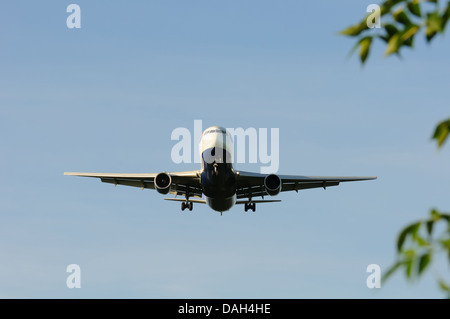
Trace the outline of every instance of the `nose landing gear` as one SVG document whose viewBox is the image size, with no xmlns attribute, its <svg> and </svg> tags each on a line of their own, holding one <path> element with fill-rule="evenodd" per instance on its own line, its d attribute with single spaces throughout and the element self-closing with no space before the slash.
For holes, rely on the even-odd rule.
<svg viewBox="0 0 450 319">
<path fill-rule="evenodd" d="M 213 164 L 213 175 L 216 176 L 219 174 L 218 171 L 218 165 L 215 161 Z"/>
</svg>

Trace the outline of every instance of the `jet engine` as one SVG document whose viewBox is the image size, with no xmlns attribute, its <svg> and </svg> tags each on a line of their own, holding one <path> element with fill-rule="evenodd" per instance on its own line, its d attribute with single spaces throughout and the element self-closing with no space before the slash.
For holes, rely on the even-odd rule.
<svg viewBox="0 0 450 319">
<path fill-rule="evenodd" d="M 165 172 L 160 173 L 155 176 L 154 180 L 154 184 L 155 188 L 160 194 L 164 194 L 164 195 L 169 193 L 172 182 L 171 176 Z"/>
<path fill-rule="evenodd" d="M 271 175 L 267 175 L 264 180 L 264 184 L 266 192 L 271 196 L 275 196 L 276 195 L 281 191 L 281 184 L 282 186 L 281 180 L 278 176 L 274 174 L 269 174 Z"/>
</svg>

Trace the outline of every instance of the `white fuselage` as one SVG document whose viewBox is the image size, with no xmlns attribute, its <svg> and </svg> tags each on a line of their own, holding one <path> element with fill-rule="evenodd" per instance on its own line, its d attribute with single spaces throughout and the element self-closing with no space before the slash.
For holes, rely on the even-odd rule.
<svg viewBox="0 0 450 319">
<path fill-rule="evenodd" d="M 199 147 L 202 165 L 201 174 L 201 183 L 207 204 L 214 210 L 222 212 L 230 209 L 236 202 L 236 190 L 235 175 L 232 164 L 233 163 L 234 147 L 232 136 L 222 127 L 214 126 L 207 129 L 203 132 Z"/>
</svg>

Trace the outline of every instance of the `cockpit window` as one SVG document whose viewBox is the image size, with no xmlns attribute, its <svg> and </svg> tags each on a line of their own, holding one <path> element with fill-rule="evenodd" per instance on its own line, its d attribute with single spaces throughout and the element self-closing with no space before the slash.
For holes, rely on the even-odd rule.
<svg viewBox="0 0 450 319">
<path fill-rule="evenodd" d="M 221 133 L 225 135 L 228 135 L 226 134 L 230 135 L 227 131 L 219 129 L 212 129 L 207 131 L 202 135 L 206 135 L 210 133 Z"/>
</svg>

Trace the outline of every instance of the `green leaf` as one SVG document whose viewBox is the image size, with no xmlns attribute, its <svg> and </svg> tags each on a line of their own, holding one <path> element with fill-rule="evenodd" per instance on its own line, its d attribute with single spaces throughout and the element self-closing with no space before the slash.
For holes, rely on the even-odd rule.
<svg viewBox="0 0 450 319">
<path fill-rule="evenodd" d="M 426 30 L 425 32 L 427 41 L 430 42 L 432 39 L 437 33 L 442 31 L 441 26 L 442 28 L 442 21 L 440 16 L 439 15 L 438 11 L 434 11 L 436 12 L 429 13 L 427 16 L 426 23 Z"/>
<path fill-rule="evenodd" d="M 408 2 L 407 6 L 409 11 L 413 14 L 418 17 L 421 17 L 421 12 L 420 5 L 418 0 L 415 0 L 411 2 Z"/>
<path fill-rule="evenodd" d="M 416 254 L 417 253 L 413 250 L 415 249 L 410 249 L 408 250 L 403 253 L 406 261 L 413 260 Z"/>
<path fill-rule="evenodd" d="M 407 27 L 406 27 L 402 34 L 401 39 L 403 41 L 405 41 L 414 36 L 420 28 L 418 25 L 411 25 Z"/>
<path fill-rule="evenodd" d="M 403 9 L 400 9 L 392 14 L 394 20 L 404 25 L 409 25 L 411 24 L 411 20 L 410 19 Z"/>
<path fill-rule="evenodd" d="M 420 220 L 419 222 L 418 222 L 414 224 L 413 225 L 411 233 L 412 233 L 414 237 L 417 234 L 421 224 Z"/>
<path fill-rule="evenodd" d="M 450 250 L 450 239 L 444 239 L 446 240 L 442 239 L 444 240 L 440 240 L 440 242 L 444 247 L 445 248 L 448 250 Z"/>
<path fill-rule="evenodd" d="M 418 275 L 421 275 L 422 273 L 426 268 L 430 262 L 431 258 L 430 253 L 425 253 L 427 254 L 422 255 L 419 260 Z"/>
<path fill-rule="evenodd" d="M 428 221 L 426 224 L 427 232 L 429 236 L 431 236 L 433 228 L 434 221 L 430 220 L 432 221 Z"/>
<path fill-rule="evenodd" d="M 413 278 L 411 277 L 413 265 L 413 259 L 412 259 L 410 260 L 409 260 L 405 262 L 406 266 L 406 277 L 409 279 Z"/>
<path fill-rule="evenodd" d="M 445 283 L 442 279 L 439 279 L 439 285 L 441 289 L 445 291 L 450 292 L 450 286 Z"/>
<path fill-rule="evenodd" d="M 401 2 L 403 2 L 406 0 L 386 0 L 388 1 L 384 1 L 381 5 L 381 15 L 384 15 L 390 12 L 391 9 L 396 5 Z"/>
<path fill-rule="evenodd" d="M 398 28 L 394 25 L 392 24 L 387 24 L 383 26 L 386 32 L 386 34 L 378 37 L 380 37 L 382 39 L 387 43 L 388 43 L 390 39 L 391 39 L 393 35 L 399 32 Z"/>
<path fill-rule="evenodd" d="M 418 244 L 420 246 L 428 246 L 431 244 L 425 240 L 425 239 L 421 237 L 416 234 L 414 237 L 414 239 Z"/>
<path fill-rule="evenodd" d="M 411 48 L 413 47 L 414 39 L 414 37 L 412 37 L 403 42 L 403 45 Z"/>
<path fill-rule="evenodd" d="M 412 237 L 415 242 L 420 246 L 428 246 L 429 244 L 425 239 L 420 236 L 419 231 L 418 231 L 422 222 L 419 222 L 418 226 L 416 223 L 416 226 L 412 232 L 411 230 Z"/>
<path fill-rule="evenodd" d="M 368 56 L 370 49 L 370 48 L 372 41 L 372 37 L 366 37 L 360 40 L 360 59 L 363 64 L 364 64 Z"/>
<path fill-rule="evenodd" d="M 403 229 L 398 237 L 397 244 L 397 249 L 399 253 L 402 249 L 407 235 L 410 234 L 414 235 L 417 231 L 420 225 L 420 222 L 418 222 L 408 226 Z"/>
<path fill-rule="evenodd" d="M 450 17 L 450 1 L 449 1 L 445 10 L 442 15 L 442 24 L 441 28 L 443 32 L 445 28 L 448 21 Z"/>
<path fill-rule="evenodd" d="M 436 139 L 438 143 L 438 148 L 442 147 L 448 136 L 450 131 L 450 119 L 447 120 L 442 122 L 438 124 L 432 137 L 432 139 Z"/>
<path fill-rule="evenodd" d="M 397 244 L 397 251 L 399 252 L 401 251 L 407 235 L 408 235 L 409 231 L 409 228 L 405 228 L 400 234 L 398 237 Z"/>
<path fill-rule="evenodd" d="M 384 27 L 384 28 L 389 36 L 389 38 L 393 36 L 395 34 L 399 32 L 398 28 L 395 25 L 391 24 L 386 24 Z"/>
<path fill-rule="evenodd" d="M 391 37 L 388 42 L 387 47 L 385 54 L 385 56 L 388 56 L 392 54 L 393 53 L 397 53 L 402 43 L 401 42 L 400 35 L 401 34 L 397 33 Z"/>
<path fill-rule="evenodd" d="M 433 221 L 437 221 L 441 218 L 441 214 L 435 209 L 434 208 L 431 212 L 431 217 Z"/>
<path fill-rule="evenodd" d="M 357 36 L 361 34 L 361 32 L 367 29 L 368 29 L 367 25 L 365 20 L 360 23 L 349 27 L 341 31 L 340 34 L 344 35 L 353 36 Z"/>
<path fill-rule="evenodd" d="M 412 24 L 408 26 L 407 26 L 403 32 L 401 34 L 401 41 L 402 41 L 404 45 L 411 47 L 412 47 L 413 43 L 414 36 L 418 31 L 421 28 L 417 25 L 412 25 Z"/>
</svg>

